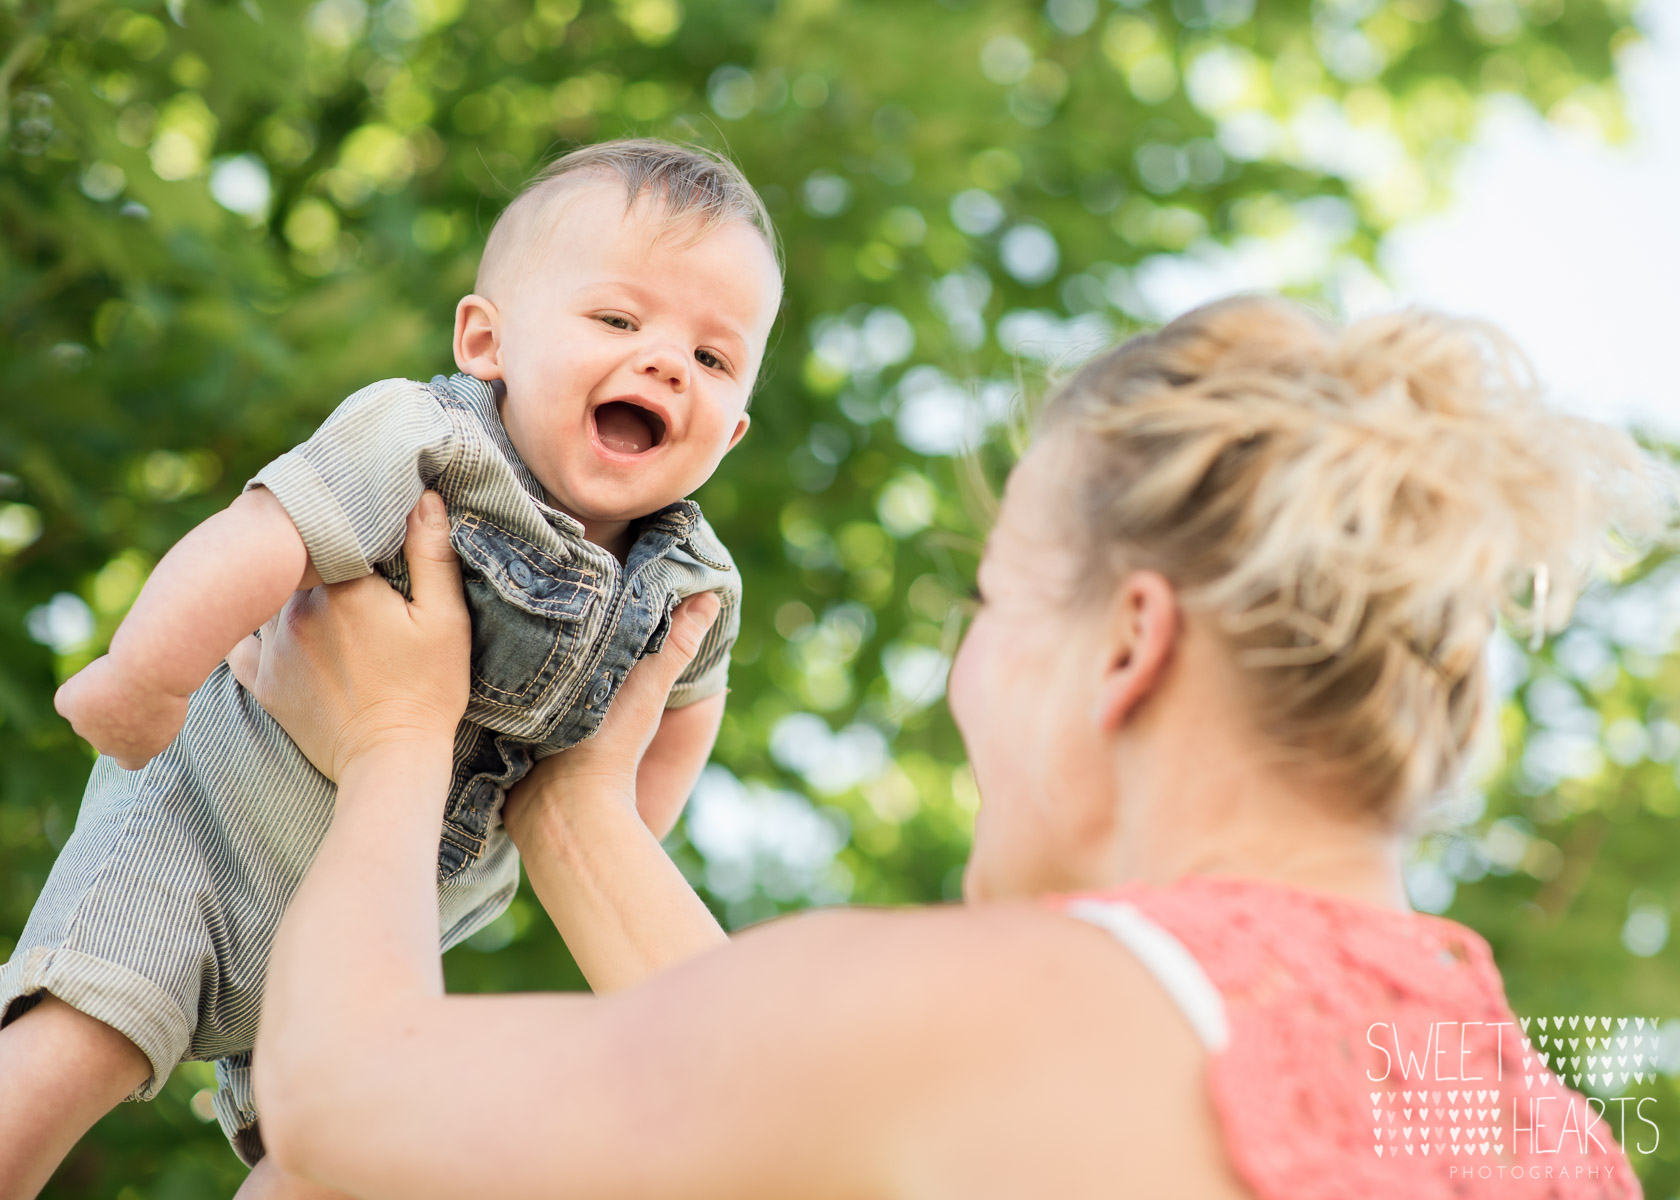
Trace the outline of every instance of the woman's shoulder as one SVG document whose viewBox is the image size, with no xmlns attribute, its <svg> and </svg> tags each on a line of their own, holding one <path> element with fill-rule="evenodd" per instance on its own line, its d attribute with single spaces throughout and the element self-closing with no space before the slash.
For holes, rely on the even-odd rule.
<svg viewBox="0 0 1680 1200">
<path fill-rule="evenodd" d="M 1154 975 L 1135 956 L 1116 951 L 1115 942 L 1085 921 L 1069 920 L 1063 906 L 1028 900 L 888 909 L 856 906 L 808 911 L 747 931 L 743 940 L 769 939 L 810 956 L 842 955 L 882 978 L 906 978 L 931 1003 L 957 995 L 967 998 L 971 1010 L 981 1000 L 1018 1011 L 1030 1001 L 1069 1011 L 1098 989 L 1104 994 L 1102 1007 L 1111 1012 L 1116 998 L 1148 1002 L 1160 998 Z"/>
<path fill-rule="evenodd" d="M 1149 971 L 1102 931 L 1037 903 L 1019 902 L 893 910 L 831 909 L 779 921 L 743 936 L 739 948 L 758 947 L 778 971 L 832 970 L 840 988 L 866 994 L 867 1030 L 852 1029 L 857 1046 L 896 1047 L 891 1101 L 917 1176 L 953 1182 L 947 1195 L 1112 1195 L 1123 1163 L 1126 1181 L 1141 1194 L 1246 1196 L 1226 1162 L 1205 1090 L 1206 1050 L 1194 1029 Z"/>
<path fill-rule="evenodd" d="M 1105 990 L 1111 1006 L 1116 996 L 1149 995 L 1151 983 L 1148 973 L 1081 922 L 1072 921 L 1043 904 L 1022 901 L 890 909 L 856 906 L 808 911 L 749 930 L 737 939 L 743 945 L 763 942 L 776 948 L 766 957 L 784 966 L 803 960 L 842 960 L 880 982 L 901 980 L 930 1006 L 963 999 L 962 1011 L 971 1015 L 988 1006 L 1019 1013 L 1029 1003 L 1068 1008 L 1096 987 Z"/>
</svg>

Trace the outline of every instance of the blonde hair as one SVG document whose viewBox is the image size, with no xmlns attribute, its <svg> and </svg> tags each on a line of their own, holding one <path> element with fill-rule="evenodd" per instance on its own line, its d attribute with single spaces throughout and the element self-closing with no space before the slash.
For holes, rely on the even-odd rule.
<svg viewBox="0 0 1680 1200">
<path fill-rule="evenodd" d="M 743 220 L 762 235 L 780 273 L 784 264 L 774 226 L 761 198 L 735 164 L 709 149 L 647 138 L 612 140 L 583 147 L 555 159 L 540 170 L 499 216 L 491 230 L 478 269 L 475 290 L 485 295 L 530 258 L 531 247 L 546 237 L 558 217 L 557 206 L 581 181 L 618 181 L 624 188 L 627 209 L 645 194 L 656 203 L 668 227 L 685 226 L 696 239 L 725 223 Z"/>
<path fill-rule="evenodd" d="M 1077 371 L 1049 398 L 1040 421 L 1045 433 L 1070 434 L 1072 520 L 1089 588 L 1106 590 L 1125 569 L 1156 569 L 1174 583 L 1186 608 L 1212 612 L 1254 681 L 1262 730 L 1296 755 L 1330 768 L 1354 787 L 1367 814 L 1397 821 L 1454 779 L 1469 747 L 1487 687 L 1484 650 L 1500 610 L 1544 630 L 1562 624 L 1579 590 L 1607 556 L 1629 556 L 1627 540 L 1667 526 L 1667 478 L 1625 433 L 1541 407 L 1522 354 L 1493 327 L 1418 310 L 1371 317 L 1339 329 L 1293 301 L 1243 295 L 1205 306 L 1111 350 Z"/>
</svg>

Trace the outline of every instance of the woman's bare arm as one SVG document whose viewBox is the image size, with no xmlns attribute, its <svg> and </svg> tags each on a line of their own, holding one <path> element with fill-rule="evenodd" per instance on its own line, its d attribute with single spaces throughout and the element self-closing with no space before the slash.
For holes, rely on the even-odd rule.
<svg viewBox="0 0 1680 1200">
<path fill-rule="evenodd" d="M 634 796 L 593 789 L 578 789 L 563 798 L 514 838 L 533 888 L 594 992 L 605 993 L 633 985 L 659 971 L 728 941 L 724 931 L 681 874 L 636 809 Z"/>
<path fill-rule="evenodd" d="M 1228 1196 L 1198 1183 L 1224 1171 L 1193 1033 L 1156 984 L 1102 931 L 1027 905 L 977 910 L 833 911 L 788 918 L 739 935 L 732 943 L 611 996 L 448 996 L 373 992 L 355 975 L 334 981 L 340 1001 L 318 997 L 327 1019 L 312 1032 L 260 1047 L 256 1059 L 267 1144 L 285 1170 L 368 1199 L 493 1198 L 715 1200 L 885 1200 L 912 1196 L 1106 1197 L 1134 1184 L 1138 1195 Z"/>
<path fill-rule="evenodd" d="M 310 761 L 341 786 L 331 826 L 279 929 L 271 957 L 257 1057 L 285 1063 L 307 1046 L 335 1046 L 383 1007 L 394 1011 L 417 999 L 440 1000 L 443 984 L 436 939 L 435 846 L 452 767 L 452 734 L 466 706 L 471 629 L 461 595 L 460 564 L 448 542 L 447 515 L 437 494 L 427 492 L 409 519 L 406 544 L 415 599 L 409 603 L 376 576 L 301 594 L 265 626 L 262 640 L 247 638 L 228 659 L 235 675 L 287 729 Z"/>
<path fill-rule="evenodd" d="M 316 1000 L 316 1016 L 282 1024 L 267 1016 L 257 1054 L 258 1092 L 268 1150 L 286 1172 L 369 1198 L 544 1197 L 551 1199 L 631 1197 L 805 1200 L 891 1195 L 917 1132 L 916 1109 L 937 1108 L 940 1094 L 969 1075 L 963 1061 L 986 1037 L 966 1016 L 957 991 L 982 985 L 973 973 L 948 974 L 940 986 L 925 988 L 909 943 L 935 944 L 924 936 L 894 948 L 877 926 L 903 920 L 879 914 L 845 913 L 781 922 L 615 996 L 445 996 L 386 986 L 377 970 L 357 964 L 332 979 L 339 1001 Z M 293 932 L 310 937 L 320 963 L 348 964 L 360 942 L 351 934 L 337 934 L 323 905 L 311 918 L 288 915 Z"/>
<path fill-rule="evenodd" d="M 626 679 L 596 736 L 538 764 L 508 797 L 502 816 L 536 892 L 592 988 L 598 993 L 625 988 L 668 966 L 726 942 L 725 933 L 660 845 L 709 756 L 724 705 L 721 694 L 675 710 L 664 708 L 672 684 L 696 653 L 719 607 L 717 598 L 709 593 L 692 598 L 676 611 L 663 650 L 645 659 Z"/>
<path fill-rule="evenodd" d="M 306 593 L 237 656 L 236 670 L 321 768 L 341 782 L 334 822 L 276 940 L 254 1066 L 266 1142 L 280 1170 L 361 1196 L 413 1199 L 462 1196 L 787 1198 L 1110 1194 L 1112 1157 L 1141 1144 L 1124 1130 L 1147 1129 L 1147 1151 L 1173 1148 L 1163 1122 L 1202 1133 L 1191 1166 L 1209 1159 L 1205 1094 L 1195 1073 L 1193 1034 L 1140 969 L 1099 931 L 1028 906 L 901 913 L 830 912 L 778 922 L 611 996 L 444 996 L 435 941 L 435 835 L 448 782 L 450 734 L 466 703 L 468 630 L 445 528 L 411 519 L 408 543 L 415 602 L 369 580 Z M 602 759 L 579 786 L 612 790 L 627 813 L 637 754 L 651 735 L 621 724 L 615 764 Z M 1150 1086 L 1124 1086 L 1129 1071 Z"/>
<path fill-rule="evenodd" d="M 840 966 L 821 979 L 776 951 L 750 955 L 744 986 L 679 969 L 670 988 L 628 991 L 616 998 L 500 997 L 491 1002 L 443 995 L 435 940 L 434 843 L 448 781 L 450 733 L 466 703 L 467 641 L 458 572 L 442 519 L 428 523 L 416 510 L 407 540 L 415 600 L 363 580 L 304 595 L 235 656 L 235 669 L 340 789 L 332 826 L 276 937 L 255 1061 L 266 1142 L 280 1170 L 323 1184 L 366 1195 L 751 1195 L 725 1180 L 770 1179 L 770 1195 L 806 1194 L 776 1164 L 812 1163 L 810 1139 L 834 1145 L 833 1161 L 820 1167 L 832 1180 L 857 1179 L 872 1155 L 816 1112 L 820 1097 L 851 1092 L 841 1074 L 858 1020 L 813 1039 L 807 1025 L 869 990 L 868 1012 L 918 1027 L 911 996 L 868 987 Z M 662 699 L 708 623 L 681 611 L 665 651 L 637 667 L 603 729 L 573 761 L 567 783 L 574 798 L 632 823 L 673 880 L 682 881 L 634 813 L 634 773 Z M 748 1079 L 733 1080 L 737 1040 L 757 1038 Z M 459 1131 L 471 1127 L 474 1152 L 460 1155 Z M 749 1149 L 764 1170 L 729 1161 Z M 804 953 L 813 965 L 827 960 L 820 946 Z"/>
</svg>

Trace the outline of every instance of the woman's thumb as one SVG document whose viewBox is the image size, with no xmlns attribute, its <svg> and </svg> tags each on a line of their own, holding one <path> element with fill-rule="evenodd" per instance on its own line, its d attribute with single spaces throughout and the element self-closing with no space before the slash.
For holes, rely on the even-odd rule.
<svg viewBox="0 0 1680 1200">
<path fill-rule="evenodd" d="M 721 608 L 720 598 L 714 593 L 706 592 L 687 598 L 673 611 L 672 622 L 663 650 L 668 653 L 674 650 L 673 658 L 678 658 L 684 666 L 695 657 L 707 632 L 718 616 Z"/>
<path fill-rule="evenodd" d="M 260 672 L 263 643 L 254 635 L 248 635 L 227 654 L 226 660 L 236 681 L 248 691 L 255 693 L 257 680 Z"/>
<path fill-rule="evenodd" d="M 416 601 L 447 581 L 459 592 L 459 561 L 450 542 L 448 513 L 442 499 L 436 491 L 426 490 L 409 516 L 404 551 L 407 559 Z"/>
</svg>

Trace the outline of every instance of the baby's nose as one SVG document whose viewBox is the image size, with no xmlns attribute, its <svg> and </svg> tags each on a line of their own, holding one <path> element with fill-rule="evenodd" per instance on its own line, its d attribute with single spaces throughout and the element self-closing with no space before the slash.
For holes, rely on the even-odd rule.
<svg viewBox="0 0 1680 1200">
<path fill-rule="evenodd" d="M 676 391 L 685 391 L 689 378 L 687 357 L 674 347 L 664 346 L 650 349 L 638 365 L 639 374 L 669 383 Z"/>
</svg>

